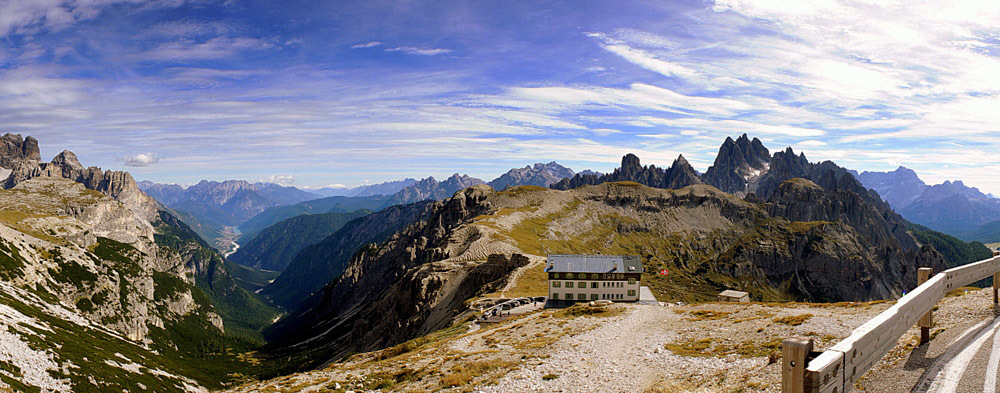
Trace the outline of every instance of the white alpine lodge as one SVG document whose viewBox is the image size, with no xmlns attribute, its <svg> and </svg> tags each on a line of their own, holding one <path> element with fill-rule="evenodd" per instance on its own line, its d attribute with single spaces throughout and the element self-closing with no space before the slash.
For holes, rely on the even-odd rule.
<svg viewBox="0 0 1000 393">
<path fill-rule="evenodd" d="M 597 300 L 607 300 L 625 302 L 639 302 L 640 295 L 641 275 L 644 270 L 639 257 L 631 255 L 549 255 L 545 270 L 548 275 L 548 299 L 554 303 L 568 303 Z"/>
</svg>

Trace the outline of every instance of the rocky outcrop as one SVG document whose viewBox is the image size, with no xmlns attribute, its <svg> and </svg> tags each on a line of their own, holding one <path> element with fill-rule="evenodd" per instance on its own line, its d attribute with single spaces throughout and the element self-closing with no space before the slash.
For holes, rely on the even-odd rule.
<svg viewBox="0 0 1000 393">
<path fill-rule="evenodd" d="M 438 181 L 433 177 L 429 177 L 421 180 L 414 184 L 403 189 L 392 196 L 386 206 L 404 204 L 418 202 L 426 200 L 441 200 L 449 197 L 456 192 L 465 188 L 486 183 L 480 179 L 456 173 L 443 181 Z"/>
<path fill-rule="evenodd" d="M 96 167 L 83 168 L 76 155 L 69 151 L 63 151 L 49 163 L 40 163 L 24 161 L 19 163 L 4 183 L 4 188 L 10 189 L 27 180 L 40 177 L 61 178 L 68 179 L 82 184 L 88 189 L 100 192 L 122 203 L 131 210 L 148 221 L 155 219 L 158 203 L 140 190 L 136 182 L 128 172 L 120 171 L 104 171 Z"/>
<path fill-rule="evenodd" d="M 588 185 L 594 185 L 609 182 L 615 182 L 630 181 L 652 187 L 661 188 L 678 189 L 689 185 L 702 184 L 701 178 L 682 155 L 674 161 L 672 166 L 666 169 L 659 168 L 654 165 L 642 166 L 638 157 L 633 154 L 627 154 L 622 159 L 621 166 L 611 173 L 603 175 L 591 174 L 578 174 L 571 178 L 564 179 L 550 186 L 554 189 L 566 190 Z"/>
<path fill-rule="evenodd" d="M 37 139 L 30 136 L 24 138 L 19 134 L 12 134 L 8 133 L 0 137 L 0 168 L 11 170 L 21 162 L 39 162 L 41 158 Z"/>
<path fill-rule="evenodd" d="M 296 351 L 295 346 L 309 341 L 309 349 L 321 353 L 319 363 L 356 351 L 370 350 L 401 342 L 418 334 L 426 333 L 450 323 L 453 317 L 464 310 L 452 303 L 491 289 L 489 284 L 505 277 L 515 266 L 483 270 L 483 274 L 475 274 L 477 266 L 485 261 L 467 262 L 447 261 L 450 256 L 460 254 L 476 234 L 465 232 L 457 238 L 465 239 L 459 244 L 453 243 L 455 232 L 462 223 L 491 210 L 491 205 L 487 199 L 494 191 L 488 186 L 480 185 L 457 192 L 454 196 L 431 205 L 426 219 L 410 226 L 379 246 L 371 245 L 357 252 L 342 275 L 325 287 L 297 311 L 266 330 L 264 335 L 279 340 L 271 346 L 274 355 L 284 355 L 285 348 Z"/>
<path fill-rule="evenodd" d="M 739 195 L 745 194 L 748 190 L 748 185 L 758 179 L 768 168 L 770 160 L 770 154 L 758 138 L 749 139 L 746 133 L 735 140 L 728 136 L 720 148 L 714 163 L 706 172 L 703 177 L 706 184 L 710 184 L 723 191 Z"/>
<path fill-rule="evenodd" d="M 502 190 L 506 188 L 521 185 L 530 185 L 543 187 L 547 187 L 563 179 L 575 176 L 575 172 L 569 168 L 563 166 L 553 161 L 546 164 L 540 163 L 536 163 L 532 166 L 527 166 L 523 168 L 515 168 L 488 183 L 494 190 Z"/>
</svg>

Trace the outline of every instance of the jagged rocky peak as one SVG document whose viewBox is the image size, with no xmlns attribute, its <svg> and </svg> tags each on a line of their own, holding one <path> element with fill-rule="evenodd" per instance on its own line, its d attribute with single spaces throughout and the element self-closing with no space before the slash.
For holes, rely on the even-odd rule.
<svg viewBox="0 0 1000 393">
<path fill-rule="evenodd" d="M 10 189 L 27 180 L 43 177 L 64 178 L 82 184 L 88 189 L 100 192 L 122 203 L 135 213 L 147 220 L 151 220 L 157 215 L 157 202 L 141 191 L 133 177 L 128 172 L 120 171 L 104 171 L 97 167 L 85 168 L 73 152 L 65 150 L 48 163 L 41 163 L 29 161 L 20 161 L 4 182 L 3 188 Z"/>
<path fill-rule="evenodd" d="M 668 170 L 665 176 L 663 187 L 670 189 L 677 189 L 696 184 L 703 184 L 702 180 L 699 176 L 697 172 L 684 157 L 683 155 L 679 155 Z"/>
<path fill-rule="evenodd" d="M 520 168 L 514 168 L 488 183 L 492 187 L 497 190 L 502 190 L 508 187 L 523 185 L 530 185 L 534 186 L 547 187 L 563 179 L 573 177 L 576 173 L 570 169 L 553 161 L 548 163 L 538 163 Z"/>
<path fill-rule="evenodd" d="M 71 169 L 76 169 L 81 170 L 85 167 L 80 163 L 76 154 L 68 150 L 64 150 L 53 159 L 51 163 L 54 165 Z"/>
<path fill-rule="evenodd" d="M 34 137 L 28 136 L 25 138 L 18 134 L 7 133 L 0 137 L 0 168 L 9 169 L 13 169 L 18 162 L 25 161 L 38 163 L 41 158 L 38 142 Z"/>
<path fill-rule="evenodd" d="M 750 191 L 751 185 L 768 169 L 771 158 L 768 150 L 758 138 L 750 139 L 746 133 L 735 140 L 729 137 L 723 143 L 712 167 L 707 170 L 704 176 L 705 182 L 729 193 L 740 194 Z"/>
</svg>

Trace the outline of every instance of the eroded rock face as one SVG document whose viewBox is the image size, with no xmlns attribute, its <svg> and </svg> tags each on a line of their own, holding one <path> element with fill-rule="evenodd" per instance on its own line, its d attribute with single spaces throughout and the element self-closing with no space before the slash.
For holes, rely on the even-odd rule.
<svg viewBox="0 0 1000 393">
<path fill-rule="evenodd" d="M 739 195 L 748 192 L 748 184 L 760 177 L 768 168 L 770 160 L 770 154 L 758 138 L 750 139 L 744 134 L 736 140 L 728 137 L 720 148 L 714 163 L 706 172 L 703 178 L 705 182 L 723 191 Z"/>
<path fill-rule="evenodd" d="M 37 163 L 41 159 L 37 140 L 30 136 L 24 138 L 19 134 L 12 134 L 8 133 L 0 137 L 0 168 L 8 169 L 12 169 L 20 162 L 25 161 Z"/>
<path fill-rule="evenodd" d="M 483 261 L 448 261 L 449 256 L 462 254 L 472 239 L 478 236 L 474 233 L 456 233 L 460 225 L 475 217 L 490 211 L 491 205 L 487 199 L 494 191 L 489 186 L 479 185 L 458 192 L 452 197 L 431 205 L 426 219 L 410 226 L 394 236 L 381 246 L 371 245 L 360 250 L 340 277 L 326 286 L 307 306 L 268 329 L 264 334 L 282 341 L 274 346 L 280 348 L 319 336 L 323 336 L 314 348 L 324 353 L 320 362 L 354 351 L 365 351 L 404 341 L 416 334 L 422 334 L 447 325 L 463 309 L 459 303 L 470 297 L 499 285 L 517 265 L 480 267 Z"/>
<path fill-rule="evenodd" d="M 589 174 L 578 174 L 571 178 L 566 178 L 550 186 L 554 189 L 567 190 L 589 185 L 594 185 L 609 182 L 616 182 L 629 181 L 657 188 L 679 189 L 690 185 L 703 184 L 701 178 L 681 154 L 668 169 L 659 168 L 654 165 L 642 166 L 638 157 L 631 153 L 624 156 L 620 167 L 613 172 L 605 175 Z"/>
<path fill-rule="evenodd" d="M 140 190 L 136 182 L 128 172 L 120 171 L 104 171 L 97 167 L 84 168 L 75 154 L 69 151 L 63 151 L 49 163 L 41 163 L 26 161 L 19 162 L 4 183 L 4 188 L 9 189 L 27 180 L 40 177 L 64 178 L 82 184 L 88 189 L 100 192 L 120 202 L 132 211 L 148 221 L 155 219 L 158 206 L 157 202 Z"/>
</svg>

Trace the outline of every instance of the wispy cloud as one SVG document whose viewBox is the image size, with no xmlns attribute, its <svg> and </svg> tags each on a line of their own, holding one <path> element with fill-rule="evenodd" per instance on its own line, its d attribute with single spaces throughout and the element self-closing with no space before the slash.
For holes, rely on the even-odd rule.
<svg viewBox="0 0 1000 393">
<path fill-rule="evenodd" d="M 401 46 L 397 47 L 389 48 L 385 49 L 386 52 L 401 52 L 416 55 L 431 56 L 449 53 L 454 51 L 450 49 L 436 48 L 424 48 L 409 46 Z"/>
<path fill-rule="evenodd" d="M 0 129 L 38 136 L 47 155 L 71 147 L 88 165 L 119 166 L 138 151 L 171 157 L 154 165 L 130 167 L 138 176 L 184 184 L 204 178 L 267 179 L 275 173 L 294 176 L 296 185 L 359 184 L 364 180 L 448 175 L 460 171 L 487 178 L 532 161 L 557 160 L 578 169 L 611 170 L 625 152 L 638 152 L 645 162 L 667 165 L 681 152 L 701 171 L 710 165 L 723 138 L 748 132 L 775 150 L 791 145 L 813 159 L 830 159 L 862 171 L 911 166 L 930 180 L 967 177 L 984 190 L 1000 194 L 1000 179 L 981 170 L 1000 166 L 1000 144 L 992 137 L 1000 127 L 1000 12 L 991 1 L 965 1 L 946 7 L 928 3 L 823 1 L 791 3 L 751 0 L 639 3 L 552 3 L 560 12 L 544 13 L 527 3 L 417 6 L 384 0 L 365 2 L 354 10 L 311 0 L 303 7 L 282 7 L 266 2 L 233 7 L 217 2 L 90 0 L 82 2 L 48 0 L 0 1 Z M 180 12 L 162 12 L 164 7 L 180 7 Z"/>
<path fill-rule="evenodd" d="M 351 46 L 351 49 L 370 48 L 380 46 L 382 45 L 382 43 L 378 41 L 369 41 L 371 42 L 355 44 Z"/>
</svg>

